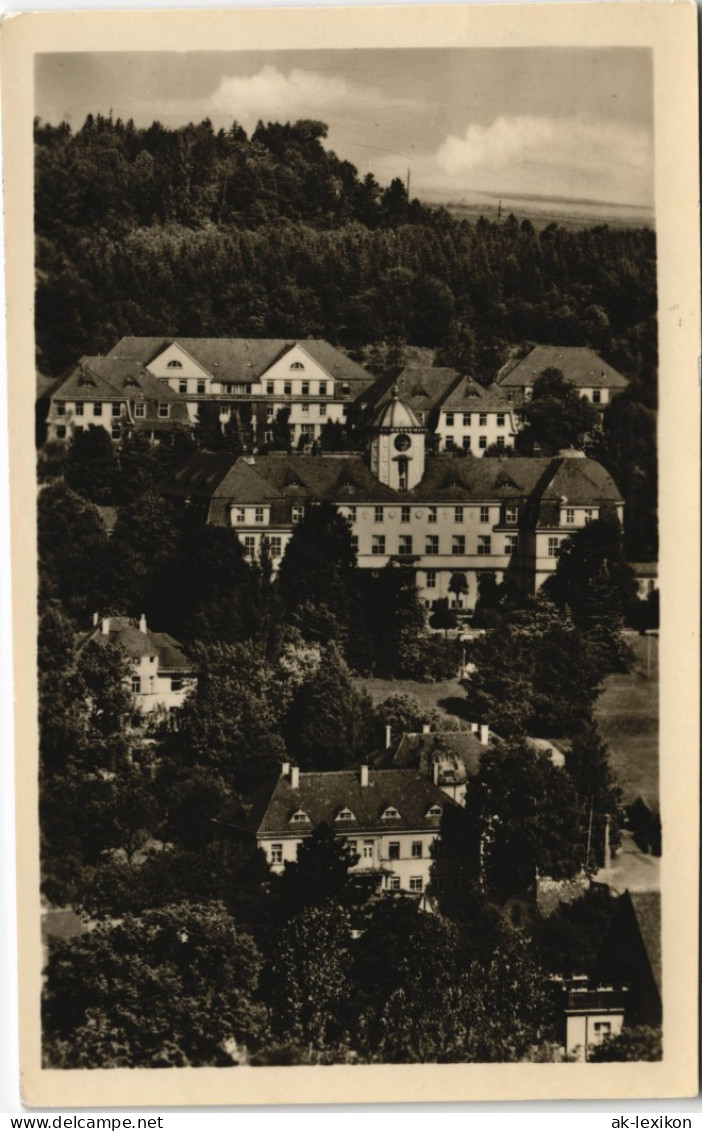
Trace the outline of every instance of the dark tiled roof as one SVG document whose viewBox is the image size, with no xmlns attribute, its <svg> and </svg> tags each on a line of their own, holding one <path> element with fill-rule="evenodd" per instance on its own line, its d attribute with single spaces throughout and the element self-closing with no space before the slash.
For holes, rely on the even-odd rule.
<svg viewBox="0 0 702 1131">
<path fill-rule="evenodd" d="M 138 657 L 144 655 L 158 655 L 159 659 L 158 667 L 160 671 L 193 672 L 193 666 L 182 651 L 180 643 L 167 633 L 158 632 L 148 629 L 143 633 L 134 621 L 127 617 L 113 616 L 109 618 L 109 632 L 103 635 L 100 623 L 87 634 L 82 637 L 79 643 L 79 650 L 91 641 L 103 645 L 109 642 L 118 647 L 129 657 Z"/>
<path fill-rule="evenodd" d="M 403 735 L 393 758 L 393 764 L 397 767 L 410 767 L 418 769 L 422 774 L 430 775 L 433 762 L 444 759 L 447 753 L 457 759 L 464 771 L 464 778 L 475 776 L 479 770 L 481 757 L 487 749 L 471 731 L 464 732 L 449 732 L 411 733 Z"/>
<path fill-rule="evenodd" d="M 190 458 L 166 488 L 167 493 L 204 499 L 253 504 L 288 499 L 330 500 L 342 505 L 369 502 L 404 503 L 414 505 L 466 500 L 479 501 L 534 499 L 537 506 L 541 498 L 556 512 L 560 499 L 565 495 L 573 504 L 603 501 L 620 502 L 621 497 L 610 476 L 600 465 L 586 458 L 524 458 L 475 460 L 448 454 L 427 458 L 424 478 L 414 490 L 398 492 L 379 482 L 371 472 L 363 456 L 355 454 L 290 455 L 274 453 L 236 460 L 221 454 L 198 453 Z"/>
<path fill-rule="evenodd" d="M 164 382 L 156 378 L 135 360 L 118 357 L 92 357 L 85 356 L 52 394 L 54 399 L 74 401 L 79 400 L 93 401 L 101 399 L 114 401 L 127 400 L 138 402 L 149 401 L 176 404 L 181 403 L 181 397 Z"/>
<path fill-rule="evenodd" d="M 578 387 L 605 387 L 621 389 L 626 388 L 628 384 L 627 379 L 597 355 L 592 349 L 585 347 L 551 346 L 540 345 L 535 347 L 524 359 L 507 362 L 498 375 L 497 383 L 502 386 L 529 386 L 546 368 L 555 368 L 562 371 L 566 379 Z"/>
<path fill-rule="evenodd" d="M 662 994 L 662 952 L 661 929 L 661 899 L 660 892 L 633 892 L 627 891 L 630 902 L 658 991 Z"/>
<path fill-rule="evenodd" d="M 435 805 L 443 808 L 454 803 L 437 787 L 414 770 L 382 770 L 370 769 L 368 786 L 360 785 L 360 771 L 305 773 L 299 774 L 299 788 L 293 790 L 288 777 L 280 777 L 259 826 L 259 835 L 297 835 L 323 822 L 336 830 L 350 833 L 375 830 L 438 830 L 441 818 L 427 816 L 428 810 Z M 309 825 L 290 824 L 290 819 L 300 809 L 309 817 Z M 336 820 L 338 813 L 346 807 L 353 813 L 355 820 L 340 822 Z M 390 805 L 400 813 L 399 818 L 382 820 L 382 814 Z"/>
<path fill-rule="evenodd" d="M 473 411 L 499 411 L 504 412 L 514 408 L 514 402 L 508 401 L 508 391 L 495 384 L 485 388 L 468 378 L 461 381 L 441 405 L 442 410 Z"/>
<path fill-rule="evenodd" d="M 403 369 L 378 400 L 378 406 L 391 401 L 393 385 L 397 385 L 399 395 L 415 413 L 425 417 L 437 407 L 460 379 L 459 372 L 453 368 L 424 366 L 409 366 Z"/>
<path fill-rule="evenodd" d="M 351 395 L 356 396 L 373 383 L 373 377 L 364 369 L 326 341 L 318 339 L 194 338 L 179 337 L 124 337 L 110 352 L 110 356 L 134 359 L 147 366 L 169 345 L 177 344 L 215 378 L 246 380 L 247 376 L 252 381 L 258 380 L 273 363 L 293 346 L 298 345 L 334 379 L 352 385 Z"/>
</svg>

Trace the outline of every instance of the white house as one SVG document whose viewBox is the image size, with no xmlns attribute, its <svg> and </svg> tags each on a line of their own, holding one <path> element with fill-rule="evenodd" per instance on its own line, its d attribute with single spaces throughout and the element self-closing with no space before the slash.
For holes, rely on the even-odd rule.
<svg viewBox="0 0 702 1131">
<path fill-rule="evenodd" d="M 531 397 L 534 381 L 547 369 L 558 369 L 577 390 L 581 397 L 585 397 L 597 407 L 604 408 L 611 400 L 614 395 L 628 386 L 629 381 L 588 347 L 538 345 L 533 348 L 527 356 L 521 359 L 512 359 L 505 364 L 497 375 L 496 384 L 506 393 L 528 401 Z"/>
</svg>

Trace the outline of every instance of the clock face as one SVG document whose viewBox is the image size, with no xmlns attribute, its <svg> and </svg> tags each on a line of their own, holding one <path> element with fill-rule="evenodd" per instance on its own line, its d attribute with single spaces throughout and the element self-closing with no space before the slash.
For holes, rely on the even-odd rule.
<svg viewBox="0 0 702 1131">
<path fill-rule="evenodd" d="M 395 439 L 394 444 L 396 449 L 401 452 L 407 451 L 411 444 L 410 436 L 406 434 L 399 434 Z"/>
</svg>

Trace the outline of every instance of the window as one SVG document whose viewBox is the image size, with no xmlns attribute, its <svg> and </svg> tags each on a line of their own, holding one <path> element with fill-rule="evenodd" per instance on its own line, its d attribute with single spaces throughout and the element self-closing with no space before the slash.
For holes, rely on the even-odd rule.
<svg viewBox="0 0 702 1131">
<path fill-rule="evenodd" d="M 319 395 L 323 396 L 327 394 L 327 382 L 320 382 L 319 387 Z"/>
<path fill-rule="evenodd" d="M 355 857 L 359 856 L 358 855 L 357 850 L 357 841 L 354 839 L 349 839 L 345 841 L 346 847 L 351 855 Z"/>
<path fill-rule="evenodd" d="M 411 845 L 411 856 L 414 858 L 421 858 L 423 855 L 423 846 L 422 841 L 413 841 Z"/>
<path fill-rule="evenodd" d="M 136 418 L 144 418 L 146 415 L 146 407 L 144 403 L 139 403 L 135 405 L 134 413 Z"/>
<path fill-rule="evenodd" d="M 401 883 L 400 882 L 400 877 L 395 875 L 391 875 L 388 880 L 388 890 L 395 891 L 400 890 Z"/>
<path fill-rule="evenodd" d="M 556 537 L 549 537 L 548 542 L 548 556 L 552 558 L 556 558 L 561 543 L 560 539 Z"/>
<path fill-rule="evenodd" d="M 66 416 L 66 406 L 64 402 L 57 402 L 56 407 L 57 415 L 62 416 Z"/>
<path fill-rule="evenodd" d="M 66 425 L 60 425 L 56 427 L 56 435 L 57 439 L 66 439 Z"/>
<path fill-rule="evenodd" d="M 96 402 L 93 406 L 93 416 L 102 416 L 102 412 L 103 408 L 102 402 Z"/>
<path fill-rule="evenodd" d="M 505 423 L 505 413 L 497 413 L 497 427 L 504 427 Z"/>
<path fill-rule="evenodd" d="M 231 414 L 231 405 L 220 405 L 220 416 L 225 417 L 229 417 Z"/>
<path fill-rule="evenodd" d="M 182 369 L 183 367 L 181 362 L 177 360 L 170 360 L 167 364 L 167 368 L 172 369 Z"/>
<path fill-rule="evenodd" d="M 299 810 L 294 813 L 290 819 L 290 823 L 309 823 L 309 818 L 305 812 L 301 810 Z"/>
<path fill-rule="evenodd" d="M 565 508 L 565 524 L 575 524 L 575 508 Z"/>
<path fill-rule="evenodd" d="M 305 404 L 301 405 L 301 413 L 304 415 L 309 415 L 309 404 Z"/>
<path fill-rule="evenodd" d="M 611 1022 L 594 1022 L 594 1029 L 595 1033 L 601 1036 L 609 1035 L 611 1032 Z"/>
<path fill-rule="evenodd" d="M 111 411 L 111 415 L 114 417 L 121 415 L 121 404 L 116 402 L 112 404 Z"/>
<path fill-rule="evenodd" d="M 491 536 L 479 535 L 478 537 L 477 552 L 479 556 L 483 556 L 490 555 L 491 551 Z"/>
<path fill-rule="evenodd" d="M 479 426 L 487 426 L 487 412 L 479 412 Z"/>
<path fill-rule="evenodd" d="M 505 436 L 498 436 L 496 440 L 496 445 L 498 449 L 503 450 L 505 447 Z"/>
<path fill-rule="evenodd" d="M 469 451 L 471 447 L 471 436 L 464 436 L 462 442 L 462 446 L 464 451 Z"/>
<path fill-rule="evenodd" d="M 377 556 L 385 554 L 385 536 L 376 534 L 372 536 L 371 554 Z"/>
<path fill-rule="evenodd" d="M 486 435 L 479 435 L 479 441 L 478 445 L 480 450 L 485 450 L 487 447 L 487 439 Z"/>
<path fill-rule="evenodd" d="M 159 403 L 158 408 L 158 414 L 159 418 L 169 418 L 170 406 L 167 404 L 163 404 Z"/>
<path fill-rule="evenodd" d="M 320 418 L 327 418 L 327 404 L 323 404 L 319 406 L 319 414 Z"/>
<path fill-rule="evenodd" d="M 381 820 L 392 819 L 400 819 L 400 814 L 396 807 L 392 806 L 387 806 L 381 816 Z"/>
<path fill-rule="evenodd" d="M 270 848 L 270 863 L 273 865 L 281 864 L 283 859 L 283 853 L 282 844 L 272 844 Z"/>
<path fill-rule="evenodd" d="M 114 440 L 119 440 L 121 437 L 121 430 L 119 424 L 113 424 L 111 428 L 111 438 Z"/>
<path fill-rule="evenodd" d="M 373 853 L 374 842 L 371 838 L 363 841 L 362 851 L 362 855 L 363 859 L 372 859 Z"/>
<path fill-rule="evenodd" d="M 401 506 L 401 523 L 409 523 L 411 520 L 411 510 L 410 506 Z"/>
<path fill-rule="evenodd" d="M 452 427 L 454 424 L 454 412 L 446 412 L 446 418 L 445 423 L 447 427 Z"/>
<path fill-rule="evenodd" d="M 465 555 L 465 547 L 466 541 L 464 535 L 452 535 L 452 555 Z"/>
<path fill-rule="evenodd" d="M 598 389 L 593 390 L 592 399 L 593 404 L 601 404 L 601 391 Z"/>
<path fill-rule="evenodd" d="M 265 390 L 267 395 L 273 395 L 275 391 L 275 387 L 273 381 L 266 382 Z"/>
<path fill-rule="evenodd" d="M 407 490 L 408 480 L 408 462 L 406 458 L 402 458 L 398 460 L 398 490 L 403 491 Z"/>
<path fill-rule="evenodd" d="M 374 522 L 378 523 L 382 523 L 383 519 L 383 506 L 374 506 Z"/>
<path fill-rule="evenodd" d="M 434 803 L 428 810 L 426 816 L 432 818 L 441 816 L 442 810 L 440 806 Z"/>
<path fill-rule="evenodd" d="M 75 408 L 75 416 L 84 416 L 84 406 L 82 402 L 77 402 Z"/>
<path fill-rule="evenodd" d="M 350 522 L 355 522 L 357 519 L 357 509 L 355 505 L 347 507 L 348 512 L 347 516 Z"/>
<path fill-rule="evenodd" d="M 264 443 L 268 443 L 272 442 L 273 438 L 273 431 L 269 429 L 265 429 L 263 435 Z"/>
<path fill-rule="evenodd" d="M 349 821 L 355 819 L 353 812 L 348 807 L 344 807 L 336 814 L 335 820 L 340 821 Z M 347 842 L 349 846 L 353 843 L 354 849 L 357 842 Z"/>
<path fill-rule="evenodd" d="M 249 535 L 244 537 L 244 544 L 245 556 L 252 559 L 255 557 L 256 547 L 256 537 Z"/>
<path fill-rule="evenodd" d="M 426 589 L 435 589 L 437 584 L 436 571 L 432 570 L 426 571 Z"/>
<path fill-rule="evenodd" d="M 430 506 L 428 509 L 428 523 L 433 524 L 437 522 L 437 506 Z"/>
<path fill-rule="evenodd" d="M 342 417 L 347 418 L 349 414 L 349 409 L 348 405 L 344 405 L 342 408 Z"/>
<path fill-rule="evenodd" d="M 289 367 L 290 370 L 300 371 L 306 369 L 303 363 L 299 361 L 291 363 Z"/>
<path fill-rule="evenodd" d="M 463 413 L 462 422 L 464 427 L 469 427 L 471 423 L 471 413 Z"/>
<path fill-rule="evenodd" d="M 390 842 L 388 845 L 388 859 L 393 860 L 398 860 L 400 857 L 400 842 Z"/>
<path fill-rule="evenodd" d="M 171 692 L 178 692 L 182 691 L 183 687 L 183 681 L 182 677 L 178 676 L 173 676 L 170 680 L 170 688 Z"/>
<path fill-rule="evenodd" d="M 427 556 L 435 556 L 439 554 L 439 536 L 435 535 L 427 535 L 425 551 Z"/>
<path fill-rule="evenodd" d="M 508 505 L 505 508 L 505 522 L 508 524 L 516 524 L 518 519 L 518 509 L 516 506 Z"/>
<path fill-rule="evenodd" d="M 505 541 L 505 553 L 509 555 L 517 553 L 518 549 L 518 535 L 507 535 Z"/>
<path fill-rule="evenodd" d="M 264 508 L 259 506 L 255 507 L 255 523 L 264 523 Z"/>
<path fill-rule="evenodd" d="M 188 389 L 187 380 L 182 379 L 178 383 L 178 389 L 179 393 L 183 394 L 187 393 Z"/>
<path fill-rule="evenodd" d="M 489 523 L 490 519 L 490 510 L 489 506 L 482 505 L 484 506 L 480 506 L 480 512 L 479 517 L 481 523 Z"/>
<path fill-rule="evenodd" d="M 464 506 L 454 506 L 454 523 L 463 523 L 464 519 Z"/>
<path fill-rule="evenodd" d="M 413 551 L 413 540 L 412 535 L 404 534 L 399 536 L 399 554 L 411 555 Z"/>
<path fill-rule="evenodd" d="M 357 554 L 359 547 L 359 542 L 358 535 L 352 534 L 351 539 L 351 544 L 353 552 Z"/>
<path fill-rule="evenodd" d="M 423 892 L 423 878 L 420 876 L 411 876 L 409 879 L 409 890 L 412 892 Z"/>
<path fill-rule="evenodd" d="M 585 508 L 584 513 L 585 523 L 587 524 L 593 521 L 597 518 L 597 513 L 595 509 L 591 508 Z"/>
<path fill-rule="evenodd" d="M 232 522 L 235 523 L 244 523 L 246 516 L 245 512 L 245 508 L 241 507 L 234 507 L 231 512 Z"/>
<path fill-rule="evenodd" d="M 301 387 L 301 395 L 306 396 L 310 394 L 310 385 L 309 381 L 303 381 Z"/>
<path fill-rule="evenodd" d="M 282 553 L 282 537 L 277 535 L 270 538 L 270 554 L 271 558 L 279 558 Z"/>
<path fill-rule="evenodd" d="M 139 675 L 133 675 L 131 678 L 131 690 L 133 694 L 140 694 L 141 690 L 141 679 Z"/>
<path fill-rule="evenodd" d="M 445 450 L 451 451 L 455 449 L 455 444 L 453 435 L 447 435 L 445 441 Z"/>
<path fill-rule="evenodd" d="M 304 506 L 300 504 L 293 504 L 292 509 L 292 523 L 295 524 L 301 522 L 304 516 Z"/>
<path fill-rule="evenodd" d="M 288 396 L 292 394 L 292 384 L 289 380 L 284 383 L 284 390 L 283 388 L 284 395 Z"/>
<path fill-rule="evenodd" d="M 351 391 L 350 384 L 346 382 L 343 382 L 341 388 L 342 396 L 349 396 Z"/>
</svg>

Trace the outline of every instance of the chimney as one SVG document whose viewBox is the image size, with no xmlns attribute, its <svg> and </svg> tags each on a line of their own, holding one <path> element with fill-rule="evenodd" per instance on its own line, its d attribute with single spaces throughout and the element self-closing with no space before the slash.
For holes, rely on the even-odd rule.
<svg viewBox="0 0 702 1131">
<path fill-rule="evenodd" d="M 479 729 L 480 733 L 480 744 L 487 746 L 489 743 L 489 729 L 487 724 L 481 724 Z"/>
<path fill-rule="evenodd" d="M 97 627 L 99 623 L 100 619 L 98 611 L 93 613 L 93 617 L 92 624 L 93 622 L 93 627 Z"/>
<path fill-rule="evenodd" d="M 430 732 L 431 727 L 429 723 L 425 723 L 423 724 L 422 725 L 422 734 L 429 734 Z"/>
<path fill-rule="evenodd" d="M 147 626 L 145 614 L 142 613 L 139 622 L 139 628 L 140 632 L 146 634 L 147 630 Z"/>
<path fill-rule="evenodd" d="M 477 733 L 479 729 L 479 727 L 478 723 L 472 722 L 471 721 L 470 726 L 471 733 Z"/>
<path fill-rule="evenodd" d="M 110 617 L 103 617 L 101 624 L 101 635 L 105 636 L 109 635 L 110 627 Z"/>
<path fill-rule="evenodd" d="M 391 747 L 392 737 L 392 729 L 389 724 L 385 726 L 385 749 L 389 749 Z"/>
<path fill-rule="evenodd" d="M 299 789 L 299 767 L 294 765 L 290 769 L 290 783 L 292 789 Z"/>
<path fill-rule="evenodd" d="M 440 772 L 440 765 L 438 761 L 434 761 L 432 764 L 432 777 L 434 785 L 438 786 L 439 782 Z"/>
<path fill-rule="evenodd" d="M 369 783 L 369 768 L 367 764 L 363 764 L 360 768 L 360 785 L 363 787 L 367 787 Z"/>
<path fill-rule="evenodd" d="M 290 771 L 290 761 L 284 761 L 281 766 L 281 776 L 285 778 L 289 777 Z"/>
</svg>

